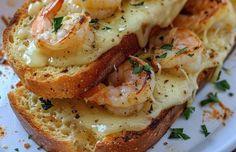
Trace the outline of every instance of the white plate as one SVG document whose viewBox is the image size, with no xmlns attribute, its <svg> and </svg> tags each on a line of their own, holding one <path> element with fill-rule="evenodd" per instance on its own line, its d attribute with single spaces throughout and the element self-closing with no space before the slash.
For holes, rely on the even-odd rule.
<svg viewBox="0 0 236 152">
<path fill-rule="evenodd" d="M 231 74 L 227 74 L 223 72 L 221 79 L 226 79 L 231 85 L 230 91 L 224 92 L 220 92 L 216 90 L 212 84 L 209 84 L 203 89 L 198 94 L 195 102 L 194 103 L 196 110 L 188 121 L 182 118 L 180 118 L 173 124 L 172 128 L 184 128 L 184 132 L 189 135 L 192 139 L 186 141 L 180 140 L 169 140 L 168 137 L 170 133 L 169 130 L 166 134 L 150 151 L 151 152 L 157 151 L 164 152 L 185 152 L 189 151 L 194 152 L 231 152 L 236 146 L 236 135 L 235 131 L 236 125 L 236 118 L 235 114 L 228 120 L 226 126 L 223 126 L 220 122 L 212 120 L 207 120 L 206 125 L 211 134 L 206 138 L 200 133 L 200 126 L 202 123 L 203 114 L 203 110 L 209 109 L 208 105 L 202 109 L 199 105 L 199 101 L 203 100 L 209 92 L 219 92 L 219 97 L 232 111 L 236 111 L 236 96 L 230 98 L 227 93 L 232 92 L 236 94 L 236 54 L 236 50 L 230 57 L 227 61 L 224 66 L 231 70 Z M 8 102 L 7 93 L 18 80 L 16 76 L 10 68 L 6 66 L 0 65 L 0 71 L 4 72 L 0 76 L 0 127 L 3 127 L 5 129 L 6 135 L 0 139 L 0 151 L 11 152 L 15 151 L 15 148 L 18 148 L 20 152 L 24 151 L 37 152 L 39 146 L 30 139 L 28 139 L 28 135 L 22 127 L 17 119 L 14 114 Z M 14 12 L 17 7 L 19 7 L 23 0 L 16 0 L 12 7 L 6 4 L 15 0 L 1 0 L 0 3 L 0 15 L 6 15 L 11 16 Z M 24 143 L 28 143 L 32 146 L 27 150 L 23 147 Z M 2 32 L 4 26 L 0 20 L 0 32 Z M 8 149 L 1 148 L 7 145 Z M 164 145 L 165 141 L 169 144 Z"/>
</svg>

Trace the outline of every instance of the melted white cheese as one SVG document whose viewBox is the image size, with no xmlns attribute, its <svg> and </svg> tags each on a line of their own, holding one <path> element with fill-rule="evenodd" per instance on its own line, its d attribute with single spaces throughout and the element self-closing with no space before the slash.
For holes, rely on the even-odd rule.
<svg viewBox="0 0 236 152">
<path fill-rule="evenodd" d="M 100 107 L 91 108 L 82 101 L 72 105 L 80 112 L 80 118 L 77 123 L 81 126 L 91 129 L 102 139 L 104 136 L 124 130 L 128 130 L 137 131 L 146 128 L 151 122 L 153 118 L 157 117 L 162 110 L 169 108 L 173 106 L 182 104 L 189 101 L 189 105 L 191 104 L 198 88 L 197 81 L 198 76 L 201 71 L 207 68 L 219 66 L 222 64 L 226 56 L 229 52 L 236 34 L 235 29 L 236 25 L 234 21 L 235 21 L 235 14 L 232 13 L 233 10 L 230 4 L 225 9 L 230 12 L 224 14 L 223 20 L 225 27 L 220 29 L 223 31 L 215 33 L 211 28 L 207 36 L 208 41 L 204 41 L 206 48 L 203 55 L 203 63 L 201 69 L 198 73 L 193 75 L 189 75 L 188 79 L 166 74 L 156 75 L 156 87 L 154 92 L 154 96 L 157 102 L 153 102 L 153 109 L 151 113 L 147 113 L 150 107 L 150 103 L 147 102 L 143 110 L 135 115 L 125 117 L 119 116 L 114 115 L 108 112 L 104 109 Z M 216 41 L 220 41 L 224 42 L 216 45 L 217 46 L 214 50 L 218 55 L 211 59 L 209 55 L 213 52 L 211 47 Z M 215 17 L 215 24 L 217 24 L 219 18 Z M 228 24 L 231 25 L 230 31 L 228 28 Z M 221 49 L 225 47 L 228 49 Z M 74 103 L 69 101 L 67 102 Z M 234 19 L 233 21 L 230 19 Z"/>
<path fill-rule="evenodd" d="M 76 53 L 64 56 L 56 57 L 44 55 L 44 56 L 39 55 L 37 61 L 29 61 L 27 60 L 33 60 L 36 54 L 30 48 L 26 50 L 27 57 L 26 64 L 31 67 L 39 67 L 43 66 L 52 65 L 58 67 L 68 66 L 73 65 L 83 65 L 88 64 L 95 60 L 104 53 L 110 49 L 114 46 L 118 45 L 124 36 L 131 33 L 136 33 L 140 46 L 144 47 L 147 43 L 150 31 L 155 25 L 159 25 L 161 27 L 165 27 L 169 25 L 174 18 L 179 12 L 187 0 L 148 0 L 141 6 L 131 6 L 127 0 L 122 8 L 123 12 L 118 11 L 113 17 L 99 21 L 99 30 L 92 29 L 94 30 L 95 43 L 94 46 L 96 47 L 88 51 L 85 47 L 76 51 Z M 71 6 L 73 1 L 66 1 L 64 5 L 65 5 L 59 13 L 58 16 L 65 16 L 69 11 L 68 7 Z M 35 7 L 39 8 L 39 3 L 33 3 L 37 6 L 32 5 L 29 9 L 30 14 L 34 14 L 36 13 L 30 10 Z M 144 33 L 142 30 L 142 26 L 146 25 Z M 104 30 L 105 27 L 109 27 L 112 29 Z M 27 29 L 31 30 L 30 29 L 31 24 L 29 24 Z M 29 41 L 33 41 L 31 37 L 28 37 Z M 44 60 L 45 56 L 49 60 Z M 43 58 L 42 61 L 40 59 Z M 38 60 L 39 62 L 37 65 Z"/>
<path fill-rule="evenodd" d="M 156 88 L 154 94 L 156 100 L 153 104 L 153 111 L 148 114 L 149 106 L 148 102 L 142 111 L 134 115 L 125 117 L 113 115 L 100 107 L 96 107 L 92 108 L 87 104 L 82 101 L 72 101 L 66 100 L 53 103 L 56 107 L 61 107 L 63 115 L 72 116 L 71 109 L 76 109 L 79 111 L 80 117 L 77 121 L 68 116 L 68 120 L 72 120 L 80 126 L 90 129 L 102 139 L 104 136 L 124 130 L 140 130 L 146 128 L 151 123 L 152 119 L 159 115 L 160 111 L 176 105 L 182 104 L 188 101 L 190 103 L 195 95 L 197 88 L 197 83 L 196 81 L 198 76 L 201 71 L 195 75 L 190 75 L 188 79 L 164 74 L 160 75 L 156 75 Z M 213 67 L 221 65 L 226 56 L 229 52 L 235 36 L 235 25 L 236 18 L 231 5 L 229 4 L 226 10 L 221 12 L 222 17 L 218 18 L 216 17 L 213 25 L 217 27 L 220 26 L 221 30 L 219 31 L 215 28 L 207 29 L 208 31 L 206 35 L 199 35 L 203 40 L 206 47 L 203 56 L 203 62 L 201 70 L 211 67 Z M 175 16 L 171 12 L 178 12 L 179 8 L 169 5 L 175 3 L 179 5 L 180 0 L 166 0 L 164 6 L 158 5 L 154 7 L 163 10 L 155 14 L 151 14 L 153 6 L 147 4 L 142 9 L 146 10 L 147 15 L 142 11 L 137 10 L 138 14 L 143 14 L 144 20 L 141 15 L 133 17 L 130 13 L 124 14 L 126 18 L 129 18 L 129 24 L 118 24 L 114 22 L 111 27 L 115 29 L 105 31 L 101 30 L 96 31 L 96 36 L 97 38 L 96 43 L 100 46 L 98 50 L 95 51 L 96 56 L 99 56 L 104 48 L 108 49 L 112 46 L 119 43 L 120 38 L 115 38 L 114 42 L 109 41 L 115 37 L 119 29 L 123 34 L 132 31 L 138 33 L 140 44 L 143 46 L 146 42 L 141 39 L 141 37 L 146 37 L 137 32 L 140 27 L 140 20 L 145 21 L 155 20 L 158 25 L 165 26 L 169 23 L 168 19 L 172 16 Z M 66 60 L 66 59 L 64 60 L 60 60 L 56 65 L 62 65 L 62 62 L 68 64 L 79 64 L 75 61 Z M 32 52 L 38 52 L 31 42 L 26 52 L 33 50 L 36 50 Z M 209 57 L 213 50 L 217 55 L 213 58 Z M 29 63 L 32 67 L 33 62 L 30 62 L 34 56 L 32 55 L 29 60 L 26 59 Z M 38 60 L 35 66 L 41 64 L 42 60 Z M 95 52 L 91 52 L 91 56 L 92 58 Z M 90 60 L 85 58 L 83 62 Z M 217 25 L 220 21 L 222 25 Z M 137 8 L 129 7 L 134 10 Z M 61 119 L 59 115 L 57 119 Z M 155 1 L 158 3 L 161 1 Z M 163 14 L 164 11 L 167 14 Z M 41 55 L 36 55 L 37 57 Z M 76 60 L 75 56 L 74 60 Z"/>
<path fill-rule="evenodd" d="M 157 83 L 155 92 L 154 97 L 158 100 L 152 104 L 154 110 L 150 113 L 148 112 L 150 108 L 148 103 L 146 103 L 145 108 L 140 112 L 136 114 L 129 116 L 125 116 L 127 117 L 115 115 L 109 112 L 105 109 L 100 107 L 92 107 L 82 101 L 74 101 L 68 100 L 60 101 L 53 103 L 56 107 L 61 107 L 63 116 L 67 115 L 71 115 L 71 109 L 75 109 L 78 110 L 80 117 L 76 122 L 80 126 L 90 129 L 102 138 L 103 137 L 109 134 L 117 132 L 124 130 L 130 130 L 137 131 L 146 128 L 150 124 L 151 120 L 159 114 L 161 110 L 168 108 L 174 105 L 182 104 L 191 99 L 193 92 L 196 88 L 192 85 L 192 81 L 190 80 L 175 77 L 168 75 L 162 75 L 157 77 L 156 81 Z M 69 117 L 68 117 L 68 121 L 74 119 Z M 60 114 L 56 117 L 60 118 Z M 170 80 L 167 82 L 166 84 L 166 80 Z M 70 114 L 64 114 L 68 112 Z M 182 90 L 180 93 L 180 89 Z"/>
</svg>

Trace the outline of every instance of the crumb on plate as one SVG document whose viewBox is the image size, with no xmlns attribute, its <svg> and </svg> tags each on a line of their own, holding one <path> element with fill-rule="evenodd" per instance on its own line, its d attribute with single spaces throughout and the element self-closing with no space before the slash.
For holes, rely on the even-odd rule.
<svg viewBox="0 0 236 152">
<path fill-rule="evenodd" d="M 24 148 L 26 149 L 28 149 L 32 146 L 28 143 L 24 143 Z"/>
</svg>

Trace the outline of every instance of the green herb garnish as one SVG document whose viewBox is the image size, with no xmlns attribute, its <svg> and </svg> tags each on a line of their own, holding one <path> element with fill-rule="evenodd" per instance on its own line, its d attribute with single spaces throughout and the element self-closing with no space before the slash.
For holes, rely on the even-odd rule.
<svg viewBox="0 0 236 152">
<path fill-rule="evenodd" d="M 193 54 L 188 54 L 189 57 L 193 57 L 195 55 Z"/>
<path fill-rule="evenodd" d="M 147 64 L 143 66 L 136 65 L 135 67 L 134 65 L 133 72 L 134 74 L 138 74 L 144 71 L 147 72 L 151 72 L 151 66 Z"/>
<path fill-rule="evenodd" d="M 167 57 L 167 53 L 163 53 L 162 55 L 156 57 L 162 59 L 163 59 Z"/>
<path fill-rule="evenodd" d="M 229 84 L 226 80 L 221 80 L 223 81 L 216 82 L 215 85 L 219 90 L 225 91 L 230 89 L 230 85 Z"/>
<path fill-rule="evenodd" d="M 17 152 L 19 152 L 19 148 L 17 148 L 13 149 Z"/>
<path fill-rule="evenodd" d="M 191 114 L 195 111 L 195 107 L 188 107 L 188 109 L 187 107 L 183 113 L 183 115 L 187 121 L 189 119 Z"/>
<path fill-rule="evenodd" d="M 220 79 L 222 72 L 221 70 L 218 74 L 216 81 L 220 80 Z"/>
<path fill-rule="evenodd" d="M 41 100 L 41 105 L 44 110 L 46 110 L 50 109 L 53 105 L 50 100 L 46 99 L 48 100 L 42 99 L 44 98 L 39 98 L 40 102 Z"/>
<path fill-rule="evenodd" d="M 101 29 L 103 30 L 111 30 L 113 28 L 106 26 Z"/>
<path fill-rule="evenodd" d="M 144 5 L 144 1 L 137 3 L 130 3 L 130 5 L 135 6 L 140 6 Z"/>
<path fill-rule="evenodd" d="M 148 64 L 147 64 L 143 66 L 144 70 L 144 71 L 149 72 L 151 72 L 151 66 Z"/>
<path fill-rule="evenodd" d="M 138 74 L 141 73 L 143 71 L 143 67 L 141 66 L 136 66 L 133 68 L 133 72 L 134 74 Z"/>
<path fill-rule="evenodd" d="M 32 135 L 28 135 L 28 139 L 31 139 L 32 137 Z"/>
<path fill-rule="evenodd" d="M 54 18 L 53 21 L 54 32 L 56 32 L 61 28 L 63 19 L 65 17 L 56 17 L 58 18 Z"/>
<path fill-rule="evenodd" d="M 191 138 L 186 134 L 182 132 L 185 130 L 182 128 L 172 128 L 171 131 L 171 133 L 169 137 L 167 138 L 172 139 L 180 139 L 187 140 Z"/>
<path fill-rule="evenodd" d="M 214 93 L 209 93 L 208 96 L 208 98 L 200 102 L 201 106 L 204 106 L 210 103 L 216 103 L 221 101 L 219 100 L 218 97 L 217 93 L 213 94 Z"/>
<path fill-rule="evenodd" d="M 133 72 L 134 74 L 138 74 L 144 71 L 148 73 L 150 73 L 152 68 L 151 67 L 149 64 L 141 65 L 140 67 L 139 63 L 134 61 L 130 58 L 129 61 L 132 65 L 133 67 Z"/>
<path fill-rule="evenodd" d="M 206 125 L 201 125 L 201 134 L 202 132 L 205 136 L 206 137 L 211 133 L 209 132 L 208 131 Z"/>
<path fill-rule="evenodd" d="M 186 47 L 181 49 L 176 53 L 178 55 L 183 53 L 184 52 L 189 48 Z"/>
<path fill-rule="evenodd" d="M 92 20 L 88 23 L 92 26 L 96 26 L 97 25 L 99 20 L 97 19 L 90 19 Z"/>
<path fill-rule="evenodd" d="M 88 23 L 91 25 L 97 24 L 99 20 L 97 19 L 90 19 L 92 20 Z"/>
<path fill-rule="evenodd" d="M 165 44 L 161 46 L 161 49 L 166 50 L 167 50 L 171 51 L 173 47 L 173 44 L 171 43 L 169 44 Z"/>
</svg>

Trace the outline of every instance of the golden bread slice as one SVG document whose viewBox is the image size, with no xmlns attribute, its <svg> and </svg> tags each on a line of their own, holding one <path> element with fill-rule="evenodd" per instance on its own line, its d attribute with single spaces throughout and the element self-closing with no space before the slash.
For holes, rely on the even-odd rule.
<svg viewBox="0 0 236 152">
<path fill-rule="evenodd" d="M 154 96 L 157 102 L 153 102 L 151 107 L 145 107 L 139 112 L 129 116 L 120 116 L 112 114 L 101 106 L 92 105 L 81 100 L 69 99 L 64 99 L 46 100 L 36 95 L 28 90 L 22 85 L 18 86 L 16 90 L 9 93 L 9 98 L 11 106 L 24 127 L 38 144 L 48 151 L 70 152 L 85 151 L 112 151 L 116 152 L 123 151 L 146 151 L 160 139 L 171 125 L 180 115 L 188 104 L 190 104 L 196 92 L 216 75 L 218 70 L 234 45 L 235 31 L 235 20 L 235 16 L 233 8 L 229 0 L 227 3 L 216 3 L 220 5 L 219 10 L 222 13 L 217 13 L 210 17 L 210 19 L 204 21 L 209 26 L 199 26 L 200 29 L 193 29 L 203 41 L 205 48 L 202 52 L 202 62 L 200 72 L 193 74 L 186 75 L 186 77 L 182 77 L 169 73 L 156 73 L 156 88 L 154 92 Z M 163 33 L 153 33 L 162 40 L 163 38 Z M 222 19 L 220 27 L 216 26 L 218 22 L 218 15 Z M 205 34 L 197 31 L 207 31 Z M 187 31 L 181 28 L 181 31 Z M 219 32 L 217 28 L 221 29 Z"/>
<path fill-rule="evenodd" d="M 43 5 L 47 5 L 42 1 L 28 0 L 16 13 L 10 24 L 4 32 L 4 50 L 7 52 L 8 60 L 10 64 L 26 87 L 28 89 L 36 94 L 45 98 L 72 98 L 77 97 L 82 93 L 86 91 L 104 78 L 107 74 L 113 70 L 113 67 L 117 66 L 123 62 L 130 55 L 135 53 L 147 43 L 149 34 L 152 28 L 167 27 L 178 14 L 187 0 L 166 0 L 162 1 L 156 0 L 148 1 L 138 4 L 132 4 L 125 0 L 120 10 L 111 17 L 106 19 L 97 20 L 97 19 L 90 20 L 89 27 L 94 35 L 94 44 L 87 50 L 83 50 L 75 49 L 75 54 L 65 56 L 51 56 L 47 54 L 52 50 L 44 49 L 39 49 L 36 45 L 32 35 L 31 28 L 32 24 Z M 65 0 L 61 10 L 59 12 L 57 17 L 65 15 L 65 11 L 73 11 L 69 8 L 73 6 L 74 1 Z M 41 52 L 43 50 L 46 55 Z"/>
<path fill-rule="evenodd" d="M 103 126 L 102 122 L 105 121 L 103 117 L 114 124 L 117 119 L 119 123 L 121 119 L 126 120 L 127 126 L 132 124 L 132 120 L 135 116 L 131 118 L 127 117 L 119 118 L 107 112 L 99 107 L 90 107 L 80 101 L 71 101 L 65 102 L 55 101 L 51 101 L 52 106 L 49 110 L 44 110 L 38 97 L 29 91 L 23 86 L 18 86 L 16 90 L 9 93 L 10 103 L 19 120 L 26 130 L 39 145 L 43 147 L 46 151 L 69 152 L 89 151 L 116 152 L 125 151 L 123 152 L 136 151 L 141 152 L 147 150 L 159 140 L 165 133 L 171 125 L 182 113 L 186 106 L 186 102 L 161 111 L 158 116 L 145 124 L 143 129 L 137 130 L 137 128 L 126 130 L 120 130 L 115 133 L 114 129 L 112 134 L 108 134 L 104 136 L 104 132 L 106 125 Z M 198 82 L 201 87 L 207 82 L 208 82 L 214 73 L 215 69 L 213 68 L 206 70 L 199 75 Z M 84 120 L 91 117 L 87 116 L 95 117 L 89 129 L 85 124 L 92 119 Z M 92 110 L 85 113 L 80 107 L 88 106 L 87 110 Z M 108 125 L 107 127 L 112 127 L 112 125 Z M 99 131 L 93 131 L 97 129 Z M 100 112 L 96 111 L 100 110 Z"/>
</svg>

